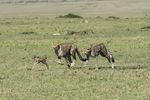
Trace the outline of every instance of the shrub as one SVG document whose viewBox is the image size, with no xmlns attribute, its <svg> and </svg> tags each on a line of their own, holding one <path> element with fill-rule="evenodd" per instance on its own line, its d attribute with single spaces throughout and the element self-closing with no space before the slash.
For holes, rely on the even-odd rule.
<svg viewBox="0 0 150 100">
<path fill-rule="evenodd" d="M 121 18 L 114 16 L 108 16 L 107 20 L 108 19 L 112 19 L 117 20 Z"/>
<path fill-rule="evenodd" d="M 141 29 L 150 29 L 150 26 L 144 26 L 146 27 L 142 27 Z"/>
<path fill-rule="evenodd" d="M 63 16 L 59 16 L 56 18 L 84 18 L 81 16 L 70 13 L 68 14 Z"/>
<path fill-rule="evenodd" d="M 26 35 L 33 34 L 38 34 L 35 32 L 22 32 L 19 34 L 28 34 Z"/>
<path fill-rule="evenodd" d="M 65 35 L 81 35 L 94 34 L 94 31 L 89 29 L 90 30 L 77 31 L 67 31 Z"/>
</svg>

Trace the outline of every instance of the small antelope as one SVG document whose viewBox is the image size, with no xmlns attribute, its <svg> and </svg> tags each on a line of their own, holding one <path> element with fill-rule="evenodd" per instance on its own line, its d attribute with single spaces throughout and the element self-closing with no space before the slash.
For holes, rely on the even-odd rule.
<svg viewBox="0 0 150 100">
<path fill-rule="evenodd" d="M 45 65 L 46 65 L 47 69 L 49 69 L 49 67 L 47 63 L 47 57 L 34 56 L 33 57 L 32 59 L 36 60 L 35 61 L 34 66 L 37 64 L 41 63 Z"/>
</svg>

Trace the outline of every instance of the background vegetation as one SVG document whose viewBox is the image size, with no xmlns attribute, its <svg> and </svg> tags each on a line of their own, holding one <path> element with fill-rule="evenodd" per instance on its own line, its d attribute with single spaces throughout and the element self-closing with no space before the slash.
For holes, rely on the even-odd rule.
<svg viewBox="0 0 150 100">
<path fill-rule="evenodd" d="M 62 16 L 68 13 L 78 14 L 79 15 L 84 17 L 95 16 L 101 16 L 106 17 L 111 16 L 128 17 L 139 17 L 148 16 L 150 15 L 149 11 L 150 7 L 150 1 L 148 0 L 0 0 L 0 17 L 17 17 L 28 16 L 26 17 L 33 16 L 54 16 L 54 17 L 62 15 Z"/>
</svg>

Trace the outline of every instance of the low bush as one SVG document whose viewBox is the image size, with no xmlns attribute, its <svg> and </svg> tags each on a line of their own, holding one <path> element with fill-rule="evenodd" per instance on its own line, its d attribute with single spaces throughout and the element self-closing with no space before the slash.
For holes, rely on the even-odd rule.
<svg viewBox="0 0 150 100">
<path fill-rule="evenodd" d="M 19 34 L 27 34 L 25 35 L 34 34 L 38 34 L 35 32 L 22 32 Z"/>
<path fill-rule="evenodd" d="M 142 27 L 141 29 L 150 29 L 150 26 L 144 26 L 146 27 Z"/>
<path fill-rule="evenodd" d="M 56 17 L 58 18 L 83 18 L 83 17 L 75 14 L 69 13 L 67 15 L 61 16 Z"/>
<path fill-rule="evenodd" d="M 90 30 L 77 31 L 67 31 L 65 35 L 81 35 L 94 34 L 94 31 L 89 29 Z"/>
</svg>

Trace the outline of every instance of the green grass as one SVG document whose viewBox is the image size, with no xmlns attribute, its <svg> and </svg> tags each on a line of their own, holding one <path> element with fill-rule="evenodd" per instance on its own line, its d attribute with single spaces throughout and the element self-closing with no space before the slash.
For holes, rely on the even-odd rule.
<svg viewBox="0 0 150 100">
<path fill-rule="evenodd" d="M 0 70 L 0 99 L 3 100 L 59 100 L 150 100 L 150 91 L 149 87 L 150 81 L 149 61 L 150 57 L 150 36 L 149 34 L 150 30 L 140 30 L 141 27 L 149 26 L 150 24 L 149 22 L 150 18 L 132 18 L 126 19 L 122 18 L 117 20 L 102 18 L 95 18 L 73 19 L 69 19 L 42 17 L 26 17 L 22 18 L 0 18 Z M 66 65 L 59 65 L 55 62 L 57 59 L 52 48 L 52 42 L 71 42 L 77 45 L 80 50 L 90 46 L 90 44 L 94 44 L 103 42 L 107 47 L 113 54 L 115 58 L 116 62 L 116 69 L 111 69 L 110 65 L 105 58 L 99 57 L 99 65 L 101 69 L 97 71 L 94 70 L 95 66 L 95 59 L 92 59 L 86 67 L 84 67 L 84 63 L 79 60 L 78 59 L 75 68 L 68 69 Z M 36 66 L 33 70 L 26 70 L 33 66 L 34 61 L 31 59 L 34 55 L 48 55 L 48 62 L 50 66 L 50 70 L 47 70 L 45 66 L 41 64 Z M 96 33 L 94 34 L 84 35 L 54 36 L 51 34 L 59 32 L 87 30 L 91 29 Z M 19 34 L 23 32 L 35 32 L 38 34 Z M 84 19 L 88 20 L 88 23 L 84 23 Z"/>
</svg>

